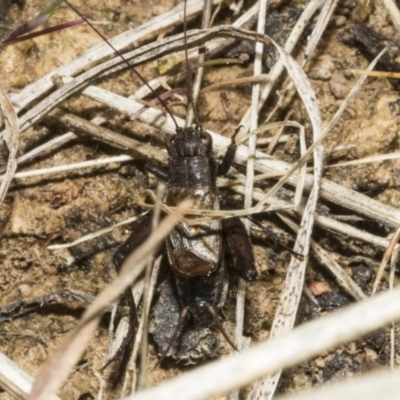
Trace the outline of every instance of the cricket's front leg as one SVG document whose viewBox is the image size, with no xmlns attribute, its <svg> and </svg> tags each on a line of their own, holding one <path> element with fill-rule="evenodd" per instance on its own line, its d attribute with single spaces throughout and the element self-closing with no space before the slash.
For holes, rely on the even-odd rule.
<svg viewBox="0 0 400 400">
<path fill-rule="evenodd" d="M 224 175 L 228 172 L 232 165 L 234 160 L 237 148 L 236 139 L 236 137 L 240 130 L 241 126 L 235 131 L 235 132 L 231 139 L 231 142 L 226 152 L 222 161 L 218 166 L 217 172 L 217 176 L 220 176 Z"/>
<path fill-rule="evenodd" d="M 217 176 L 221 176 L 226 174 L 232 166 L 237 148 L 237 146 L 233 136 L 231 143 L 228 148 L 221 163 L 218 166 L 217 172 Z"/>
</svg>

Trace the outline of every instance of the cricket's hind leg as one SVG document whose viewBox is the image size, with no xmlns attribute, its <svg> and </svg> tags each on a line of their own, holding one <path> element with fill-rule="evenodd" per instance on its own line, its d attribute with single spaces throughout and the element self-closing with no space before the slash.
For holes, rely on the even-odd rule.
<svg viewBox="0 0 400 400">
<path fill-rule="evenodd" d="M 227 245 L 227 249 L 231 256 L 233 261 L 233 268 L 239 273 L 241 277 L 247 281 L 253 281 L 257 279 L 258 274 L 255 267 L 255 263 L 253 251 L 253 247 L 251 243 L 249 235 L 243 223 L 239 217 L 234 217 L 222 220 L 222 225 L 225 241 Z"/>
<path fill-rule="evenodd" d="M 118 274 L 126 258 L 140 246 L 151 234 L 153 213 L 151 211 L 137 221 L 131 234 L 125 242 L 115 253 L 113 257 L 113 261 Z M 132 348 L 133 342 L 137 332 L 138 326 L 138 322 L 136 305 L 132 293 L 131 288 L 128 288 L 125 293 L 129 308 L 129 330 L 121 345 L 121 346 L 111 359 L 106 364 L 103 369 L 107 367 L 110 363 L 116 359 L 119 360 L 115 368 L 116 374 L 126 360 L 127 354 L 131 353 L 128 350 Z"/>
<path fill-rule="evenodd" d="M 242 278 L 248 281 L 252 281 L 256 280 L 258 275 L 255 267 L 255 263 L 253 251 L 253 247 L 251 243 L 249 235 L 244 225 L 239 217 L 231 217 L 233 218 L 223 219 L 222 222 L 223 234 L 228 250 L 232 257 L 233 261 L 233 266 L 239 273 Z M 230 146 L 228 148 L 222 161 L 218 166 L 217 175 L 223 175 L 228 172 L 233 163 L 237 148 L 235 139 L 240 129 L 240 126 L 232 137 Z M 229 209 L 230 207 L 229 201 L 225 198 L 221 202 L 222 208 Z"/>
<path fill-rule="evenodd" d="M 235 251 L 235 243 L 237 243 L 236 238 L 241 243 L 245 244 L 245 235 L 248 236 L 248 242 L 246 245 L 246 251 L 239 251 L 241 255 L 248 254 L 249 245 L 252 248 L 249 236 L 247 233 L 243 224 L 239 222 L 235 221 L 236 216 L 222 221 L 223 229 L 229 236 L 230 229 L 234 228 L 232 232 L 231 245 L 228 241 L 228 247 L 229 249 L 233 248 Z M 273 231 L 265 226 L 252 215 L 248 215 L 247 218 L 248 219 L 261 230 L 265 233 L 269 240 L 264 239 L 267 243 L 275 247 L 279 247 L 287 251 L 301 260 L 304 259 L 304 255 L 294 251 L 292 248 L 282 242 Z M 242 204 L 236 200 L 229 199 L 224 194 L 220 194 L 219 199 L 220 197 L 221 208 L 225 210 L 241 209 Z M 238 261 L 242 261 L 237 265 L 242 265 L 242 268 L 235 267 L 244 272 L 247 271 L 246 265 L 250 265 L 251 262 L 242 257 L 237 257 Z M 247 279 L 246 276 L 241 276 L 246 280 L 253 280 L 257 278 Z M 235 254 L 233 254 L 234 258 Z"/>
</svg>

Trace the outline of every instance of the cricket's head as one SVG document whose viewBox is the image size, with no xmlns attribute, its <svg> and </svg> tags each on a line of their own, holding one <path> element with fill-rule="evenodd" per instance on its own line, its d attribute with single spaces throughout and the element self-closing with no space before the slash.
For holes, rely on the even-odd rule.
<svg viewBox="0 0 400 400">
<path fill-rule="evenodd" d="M 210 135 L 199 126 L 187 128 L 178 128 L 176 135 L 171 136 L 167 141 L 166 144 L 169 155 L 174 158 L 181 157 L 193 157 L 205 155 L 210 156 L 212 152 L 212 139 Z"/>
</svg>

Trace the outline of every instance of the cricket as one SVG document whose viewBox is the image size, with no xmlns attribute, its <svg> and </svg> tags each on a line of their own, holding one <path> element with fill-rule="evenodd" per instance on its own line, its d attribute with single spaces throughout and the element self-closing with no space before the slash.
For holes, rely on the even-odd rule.
<svg viewBox="0 0 400 400">
<path fill-rule="evenodd" d="M 395 364 L 397 327 L 383 328 L 396 319 L 395 304 L 388 301 L 396 291 L 367 299 L 373 292 L 386 290 L 395 278 L 395 239 L 388 236 L 400 221 L 400 214 L 390 200 L 396 196 L 395 171 L 391 176 L 382 165 L 397 169 L 394 147 L 398 119 L 394 27 L 381 27 L 385 6 L 343 1 L 170 1 L 150 4 L 137 0 L 88 4 L 79 0 L 23 2 L 5 1 L 0 8 L 0 107 L 2 180 L 0 186 L 2 237 L 0 287 L 0 395 L 33 399 L 50 398 L 109 399 L 136 398 L 188 398 L 270 399 L 307 388 L 352 376 L 365 370 Z M 316 329 L 285 359 L 298 331 Z M 382 296 L 389 298 L 383 313 L 373 309 Z M 382 271 L 392 256 L 391 276 Z M 377 323 L 369 324 L 369 315 L 376 315 Z M 357 323 L 357 312 L 367 316 Z"/>
</svg>

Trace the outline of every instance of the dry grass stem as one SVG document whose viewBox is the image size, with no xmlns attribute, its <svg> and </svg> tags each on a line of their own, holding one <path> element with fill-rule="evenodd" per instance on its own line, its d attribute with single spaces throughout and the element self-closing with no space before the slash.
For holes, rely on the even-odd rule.
<svg viewBox="0 0 400 400">
<path fill-rule="evenodd" d="M 49 175 L 63 172 L 70 171 L 87 168 L 96 167 L 104 165 L 108 165 L 112 163 L 120 163 L 130 161 L 133 159 L 131 156 L 125 155 L 121 155 L 119 156 L 111 157 L 107 157 L 95 160 L 87 161 L 65 165 L 56 166 L 52 167 L 26 171 L 15 173 L 13 177 L 14 179 L 21 178 L 26 178 L 43 175 L 45 179 Z M 5 175 L 0 175 L 0 179 L 2 182 L 5 178 Z"/>
<path fill-rule="evenodd" d="M 119 322 L 116 330 L 114 334 L 114 321 L 112 320 L 110 321 L 109 334 L 109 343 L 107 357 L 107 361 L 111 360 L 116 353 L 120 348 L 122 344 L 124 338 L 128 332 L 130 323 L 129 320 L 129 316 L 124 316 Z M 132 286 L 131 291 L 136 304 L 139 304 L 143 294 L 144 286 L 144 278 L 139 278 Z M 119 305 L 115 304 L 115 309 L 117 309 Z M 125 386 L 125 380 L 124 382 L 124 388 Z M 113 308 L 114 311 L 114 305 Z"/>
<path fill-rule="evenodd" d="M 46 248 L 49 250 L 56 250 L 68 248 L 72 247 L 89 240 L 107 233 L 121 226 L 127 225 L 132 223 L 136 221 L 146 214 L 148 212 L 145 212 L 135 216 L 127 219 L 107 228 L 102 229 L 92 233 L 85 235 L 74 241 L 69 243 L 65 243 L 57 245 L 51 245 Z"/>
<path fill-rule="evenodd" d="M 251 208 L 253 200 L 252 196 L 254 181 L 254 170 L 256 146 L 256 135 L 252 135 L 249 139 L 248 144 L 248 149 L 246 171 L 244 203 L 244 208 Z M 236 304 L 235 344 L 239 350 L 242 348 L 242 339 L 244 322 L 245 304 L 246 282 L 240 278 L 238 286 Z M 260 84 L 256 83 L 252 86 L 251 109 L 251 114 L 249 130 L 253 131 L 257 129 L 258 125 L 258 106 L 260 94 Z M 259 76 L 262 72 L 262 60 L 264 44 L 261 42 L 255 42 L 255 58 L 254 63 L 253 76 Z M 257 24 L 257 33 L 262 35 L 265 31 L 267 4 L 267 0 L 261 0 Z M 249 220 L 245 220 L 245 225 L 248 232 L 250 231 L 251 224 Z"/>
<path fill-rule="evenodd" d="M 391 370 L 395 369 L 396 348 L 395 329 L 396 331 L 395 321 L 391 321 L 390 334 L 390 366 Z M 398 257 L 399 250 L 398 248 L 393 251 L 391 258 L 391 261 L 389 279 L 389 290 L 392 291 L 394 287 L 396 265 Z"/>
<path fill-rule="evenodd" d="M 299 175 L 298 184 L 296 185 L 294 201 L 294 208 L 296 211 L 299 207 L 303 194 L 305 182 L 307 171 L 307 165 L 306 163 L 300 168 Z M 300 157 L 304 157 L 307 150 L 306 143 L 305 130 L 302 125 L 298 124 L 299 131 Z"/>
<path fill-rule="evenodd" d="M 399 395 L 398 388 L 398 384 L 400 377 L 400 371 L 395 371 L 382 370 L 377 372 L 369 373 L 361 377 L 355 377 L 351 380 L 331 385 L 326 385 L 315 389 L 292 395 L 280 396 L 276 400 L 336 400 L 341 398 L 355 400 L 375 400 L 379 398 L 387 400 L 397 400 Z"/>
<path fill-rule="evenodd" d="M 254 83 L 260 83 L 267 82 L 269 79 L 269 75 L 265 74 L 261 74 L 257 76 L 246 77 L 242 78 L 239 78 L 233 81 L 226 81 L 207 86 L 201 90 L 202 95 L 203 94 L 207 92 L 213 91 L 224 87 L 234 87 L 245 84 Z"/>
<path fill-rule="evenodd" d="M 387 10 L 389 15 L 392 20 L 393 23 L 399 32 L 400 32 L 400 12 L 397 6 L 395 1 L 391 0 L 379 0 L 379 3 L 384 6 Z"/>
<path fill-rule="evenodd" d="M 398 152 L 394 152 L 396 153 L 388 153 L 386 154 L 367 157 L 360 159 L 348 161 L 330 165 L 327 165 L 326 168 L 334 168 L 345 167 L 355 165 L 359 165 L 365 163 L 381 162 L 391 160 L 396 160 L 400 158 L 400 153 Z"/>
<path fill-rule="evenodd" d="M 31 390 L 34 379 L 23 370 L 16 364 L 7 357 L 4 354 L 0 353 L 0 385 L 5 391 L 18 400 L 26 399 Z M 59 397 L 53 395 L 49 397 L 52 400 L 59 400 Z"/>
<path fill-rule="evenodd" d="M 198 120 L 197 102 L 201 87 L 202 80 L 204 69 L 203 65 L 205 61 L 206 52 L 206 48 L 204 45 L 200 47 L 199 46 L 198 51 L 197 64 L 199 65 L 196 70 L 195 77 L 193 83 L 192 91 L 187 98 L 191 99 L 187 112 L 186 121 L 186 126 L 191 126 L 194 119 Z M 202 17 L 201 29 L 209 29 L 211 21 L 212 1 L 210 0 L 204 0 L 204 6 L 203 10 Z M 185 58 L 188 57 L 187 49 L 185 49 Z M 190 63 L 186 58 L 185 63 Z M 196 121 L 197 124 L 200 124 L 200 121 Z M 190 74 L 190 71 L 186 72 Z M 186 67 L 189 68 L 189 65 Z"/>
<path fill-rule="evenodd" d="M 375 277 L 375 282 L 374 280 L 373 288 L 371 294 L 371 296 L 375 295 L 376 292 L 378 288 L 378 286 L 382 278 L 383 273 L 387 264 L 393 253 L 397 244 L 400 239 L 400 227 L 399 227 L 390 241 L 384 254 L 380 265 Z"/>
<path fill-rule="evenodd" d="M 330 0 L 325 2 L 319 15 L 317 23 L 313 31 L 308 40 L 307 46 L 305 50 L 304 57 L 302 64 L 303 68 L 308 61 L 315 48 L 319 42 L 336 7 L 338 0 Z"/>
<path fill-rule="evenodd" d="M 9 152 L 8 157 L 7 167 L 0 186 L 0 207 L 7 193 L 8 188 L 12 180 L 17 167 L 16 155 L 18 150 L 19 138 L 19 123 L 17 115 L 9 98 L 4 89 L 2 81 L 0 79 L 0 127 L 2 124 L 1 120 L 3 120 L 5 125 L 5 130 L 0 134 L 6 144 Z"/>
<path fill-rule="evenodd" d="M 143 310 L 143 311 L 139 325 L 137 334 L 135 338 L 135 342 L 133 350 L 130 358 L 129 363 L 128 369 L 126 373 L 126 379 L 128 374 L 132 374 L 136 367 L 136 362 L 140 346 L 143 339 L 144 335 L 147 335 L 147 331 L 144 328 L 145 322 L 145 318 L 144 316 L 149 314 L 150 310 L 149 306 L 154 295 L 156 287 L 158 275 L 161 265 L 161 258 L 158 258 L 155 262 L 153 267 L 149 289 L 148 294 L 148 301 L 147 305 Z M 133 383 L 130 391 L 132 393 L 137 389 Z M 123 390 L 123 395 L 125 392 Z"/>
<path fill-rule="evenodd" d="M 311 19 L 315 13 L 322 5 L 324 1 L 318 0 L 312 0 L 306 7 L 298 20 L 285 44 L 283 50 L 290 55 L 294 48 Z M 275 83 L 281 75 L 284 69 L 284 65 L 281 57 L 275 65 L 274 65 L 269 74 L 270 81 L 263 87 L 259 102 L 259 111 L 263 105 L 264 105 L 270 94 Z M 248 131 L 251 113 L 251 108 L 245 114 L 239 125 L 245 126 L 244 132 Z"/>
<path fill-rule="evenodd" d="M 154 261 L 152 257 L 147 264 L 145 271 L 144 286 L 143 301 L 142 326 L 141 352 L 140 367 L 140 372 L 138 385 L 138 389 L 141 390 L 145 389 L 147 383 L 148 363 L 148 338 L 147 334 L 149 325 L 149 318 L 150 308 L 155 286 L 155 280 L 157 279 L 158 273 L 154 278 L 152 273 Z M 165 184 L 159 184 L 157 188 L 155 207 L 152 218 L 152 230 L 154 231 L 157 227 L 160 217 L 162 200 L 163 200 L 166 189 Z M 151 282 L 152 280 L 154 284 L 152 286 Z M 131 391 L 134 391 L 133 386 Z M 158 271 L 159 267 L 156 269 Z"/>
<path fill-rule="evenodd" d="M 386 78 L 395 79 L 399 79 L 400 77 L 400 73 L 396 72 L 384 71 L 370 71 L 353 69 L 352 68 L 351 72 L 356 75 L 362 75 L 372 77 Z"/>
<path fill-rule="evenodd" d="M 315 213 L 317 205 L 322 177 L 323 167 L 323 148 L 321 144 L 314 148 L 314 182 L 301 222 L 294 248 L 295 252 L 305 255 L 305 259 L 301 260 L 292 255 L 291 261 L 287 269 L 286 279 L 275 314 L 272 326 L 270 333 L 270 337 L 275 337 L 288 331 L 293 328 L 303 288 L 305 271 L 307 264 Z M 310 119 L 313 130 L 313 141 L 321 143 L 319 140 L 322 133 L 322 125 L 316 98 L 310 83 L 302 70 L 300 70 L 294 60 L 289 57 L 287 58 L 280 52 L 283 61 L 293 81 L 307 111 Z M 282 371 L 276 371 L 276 373 L 259 382 L 254 386 L 250 396 L 251 400 L 261 398 L 272 399 Z M 283 178 L 267 193 L 276 193 L 273 188 L 282 186 Z M 265 198 L 255 206 L 256 209 L 265 199 Z"/>
</svg>

